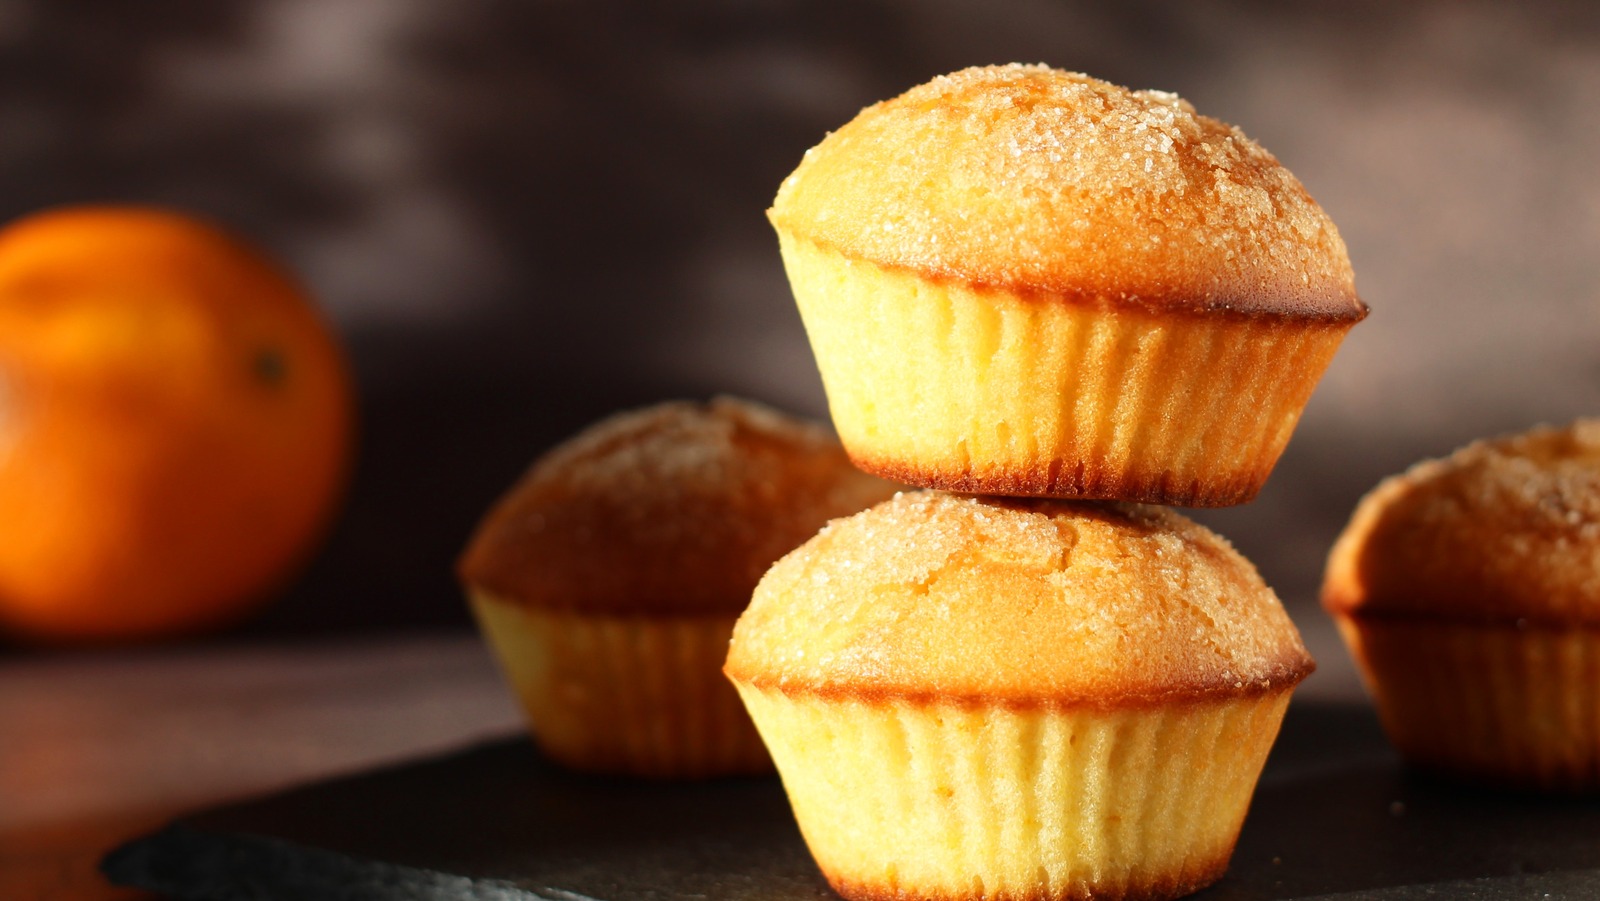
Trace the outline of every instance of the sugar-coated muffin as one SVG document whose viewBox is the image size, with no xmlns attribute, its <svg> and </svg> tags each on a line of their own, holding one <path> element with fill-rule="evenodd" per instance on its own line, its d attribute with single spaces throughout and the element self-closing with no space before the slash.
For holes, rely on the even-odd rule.
<svg viewBox="0 0 1600 901">
<path fill-rule="evenodd" d="M 1313 389 L 1347 330 L 1367 313 L 1354 288 L 1346 249 L 1334 225 L 1289 172 L 1240 130 L 1201 115 L 1175 94 L 1127 89 L 1081 75 L 1034 65 L 964 69 L 866 109 L 811 150 L 782 185 L 769 213 L 827 392 L 835 426 L 853 460 L 865 469 L 907 484 L 987 494 L 1119 499 L 1196 506 L 1233 505 L 1252 499 L 1280 455 Z"/>
<path fill-rule="evenodd" d="M 1294 686 L 1313 669 L 1296 629 L 1253 567 L 1221 538 L 1168 509 L 1140 505 L 974 497 L 915 491 L 830 525 L 767 572 L 735 630 L 726 667 L 777 764 L 805 839 L 830 884 L 847 899 L 1165 899 L 1187 894 L 1218 879 L 1225 870 L 1255 783 Z"/>
<path fill-rule="evenodd" d="M 1330 554 L 1322 597 L 1361 669 L 1389 737 L 1406 759 L 1422 767 L 1490 784 L 1550 790 L 1592 791 L 1600 787 L 1600 420 L 1580 420 L 1564 428 L 1540 427 L 1527 433 L 1474 443 L 1444 459 L 1427 461 L 1386 480 L 1364 498 Z"/>
<path fill-rule="evenodd" d="M 893 486 L 855 470 L 826 428 L 749 402 L 723 398 L 706 403 L 673 402 L 613 416 L 587 429 L 542 457 L 485 517 L 461 559 L 458 570 L 480 625 L 527 712 L 534 739 L 550 757 L 576 769 L 648 776 L 695 777 L 771 770 L 770 760 L 720 669 L 734 621 L 766 568 L 833 518 L 855 512 L 892 494 Z"/>
</svg>

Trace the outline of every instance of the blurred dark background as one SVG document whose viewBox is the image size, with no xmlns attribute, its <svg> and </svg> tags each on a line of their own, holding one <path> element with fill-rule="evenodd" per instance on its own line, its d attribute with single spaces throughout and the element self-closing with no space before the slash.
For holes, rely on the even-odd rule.
<svg viewBox="0 0 1600 901">
<path fill-rule="evenodd" d="M 75 200 L 155 202 L 206 214 L 257 240 L 299 272 L 321 299 L 353 354 L 362 393 L 362 450 L 345 514 L 320 559 L 246 634 L 404 628 L 466 623 L 450 567 L 478 515 L 539 451 L 607 412 L 671 397 L 733 392 L 820 417 L 825 401 L 762 211 L 803 151 L 861 108 L 942 72 L 984 62 L 1041 61 L 1130 85 L 1179 91 L 1202 111 L 1240 125 L 1288 164 L 1341 227 L 1373 316 L 1354 331 L 1324 380 L 1276 474 L 1254 505 L 1199 514 L 1253 557 L 1305 626 L 1322 629 L 1312 605 L 1324 553 L 1358 497 L 1381 476 L 1478 436 L 1600 409 L 1600 7 L 1579 3 L 1316 3 L 798 2 L 583 3 L 524 0 L 205 0 L 155 3 L 0 0 L 0 219 Z"/>
</svg>

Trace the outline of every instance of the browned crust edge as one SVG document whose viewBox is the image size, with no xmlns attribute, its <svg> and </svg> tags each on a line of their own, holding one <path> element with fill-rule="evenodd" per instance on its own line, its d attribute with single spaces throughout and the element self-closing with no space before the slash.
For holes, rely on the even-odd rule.
<svg viewBox="0 0 1600 901">
<path fill-rule="evenodd" d="M 1043 888 L 1027 892 L 963 892 L 921 891 L 914 887 L 880 884 L 849 879 L 830 871 L 819 863 L 819 867 L 835 892 L 849 901 L 1166 901 L 1187 896 L 1219 881 L 1225 874 L 1237 840 L 1237 831 L 1234 838 L 1216 859 L 1191 864 L 1187 869 L 1192 872 L 1172 875 L 1166 874 L 1131 882 L 1119 892 L 1091 881 L 1065 886 L 1052 892 Z"/>
<path fill-rule="evenodd" d="M 1244 297 L 1199 297 L 1151 285 L 1142 290 L 1110 293 L 1102 289 L 1088 289 L 1066 282 L 1031 284 L 984 279 L 955 269 L 912 266 L 897 262 L 863 258 L 845 252 L 837 243 L 813 237 L 789 223 L 781 223 L 770 208 L 766 213 L 773 226 L 826 252 L 872 264 L 886 270 L 903 273 L 941 285 L 955 284 L 979 292 L 1003 292 L 1030 303 L 1054 303 L 1104 311 L 1134 308 L 1161 315 L 1184 315 L 1209 318 L 1224 317 L 1242 320 L 1273 320 L 1348 328 L 1368 317 L 1371 308 L 1354 292 L 1332 291 L 1310 294 L 1312 304 L 1292 304 L 1264 294 L 1251 298 L 1253 304 L 1243 305 Z"/>
<path fill-rule="evenodd" d="M 462 578 L 462 584 L 469 594 L 476 594 L 480 600 L 504 607 L 585 621 L 610 620 L 646 623 L 673 623 L 720 624 L 737 620 L 744 608 L 721 610 L 663 610 L 659 604 L 632 603 L 620 600 L 602 607 L 582 599 L 578 601 L 544 602 L 530 600 L 497 587 L 494 579 L 467 580 Z"/>
<path fill-rule="evenodd" d="M 775 692 L 790 698 L 873 704 L 897 703 L 928 707 L 937 706 L 965 709 L 1002 709 L 1017 712 L 1048 712 L 1142 710 L 1177 704 L 1200 703 L 1260 698 L 1291 691 L 1315 670 L 1315 662 L 1307 655 L 1305 668 L 1282 665 L 1266 678 L 1245 682 L 1216 680 L 1212 682 L 1174 686 L 1160 691 L 1128 692 L 1108 697 L 1080 694 L 1048 696 L 1014 696 L 997 693 L 959 693 L 931 690 L 911 690 L 895 687 L 834 685 L 801 685 L 755 674 L 737 672 L 725 665 L 723 672 L 733 683 L 764 692 Z"/>
<path fill-rule="evenodd" d="M 1325 611 L 1335 618 L 1343 618 L 1356 623 L 1427 625 L 1436 625 L 1518 632 L 1540 631 L 1569 633 L 1576 630 L 1592 632 L 1600 639 L 1600 616 L 1563 619 L 1540 616 L 1517 616 L 1470 612 L 1396 611 L 1358 607 L 1366 600 L 1352 600 L 1340 592 L 1325 592 L 1322 601 Z"/>
<path fill-rule="evenodd" d="M 494 578 L 471 580 L 461 577 L 463 586 L 500 605 L 529 611 L 587 619 L 631 620 L 649 622 L 722 622 L 735 620 L 749 603 L 747 598 L 741 606 L 718 610 L 710 608 L 704 611 L 662 610 L 660 604 L 620 599 L 602 606 L 586 598 L 554 601 L 530 600 L 516 594 L 510 589 L 500 587 Z"/>
<path fill-rule="evenodd" d="M 1101 468 L 1088 461 L 1053 460 L 1047 468 L 1027 470 L 992 470 L 982 473 L 948 470 L 910 461 L 868 455 L 847 447 L 851 461 L 861 470 L 906 485 L 967 494 L 1024 497 L 1045 497 L 1070 500 L 1119 500 L 1180 507 L 1220 507 L 1241 505 L 1252 501 L 1269 477 L 1274 466 L 1259 467 L 1246 473 L 1216 480 L 1191 479 L 1185 484 L 1177 484 L 1169 471 L 1152 477 L 1138 473 Z"/>
</svg>

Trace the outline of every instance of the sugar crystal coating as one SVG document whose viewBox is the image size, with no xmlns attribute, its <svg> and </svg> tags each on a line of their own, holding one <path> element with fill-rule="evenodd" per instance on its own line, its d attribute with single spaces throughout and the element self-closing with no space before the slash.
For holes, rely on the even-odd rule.
<svg viewBox="0 0 1600 901">
<path fill-rule="evenodd" d="M 1363 499 L 1330 556 L 1323 601 L 1330 610 L 1371 615 L 1410 616 L 1510 623 L 1600 626 L 1600 419 L 1581 419 L 1565 427 L 1541 427 L 1522 434 L 1476 442 L 1443 459 L 1424 461 L 1383 482 Z"/>
<path fill-rule="evenodd" d="M 1289 171 L 1239 130 L 1202 115 L 1173 93 L 1128 90 L 1084 75 L 1037 66 L 1010 65 L 967 69 L 932 81 L 867 109 L 812 150 L 781 187 L 770 214 L 779 230 L 834 248 L 852 258 L 1019 292 L 1083 301 L 1140 303 L 1146 306 L 1359 319 L 1366 311 L 1356 294 L 1345 248 L 1333 224 Z"/>
<path fill-rule="evenodd" d="M 1009 500 L 915 491 L 833 524 L 771 568 L 737 626 L 727 670 L 739 682 L 803 693 L 965 700 L 1032 705 L 1124 706 L 1174 697 L 1261 691 L 1294 683 L 1310 671 L 1311 662 L 1281 605 L 1250 564 L 1218 536 L 1165 508 L 1131 505 Z"/>
<path fill-rule="evenodd" d="M 737 614 L 765 568 L 832 518 L 852 513 L 892 494 L 892 485 L 855 470 L 827 428 L 745 401 L 721 397 L 707 404 L 675 402 L 618 414 L 589 427 L 540 458 L 482 522 L 460 564 L 465 581 L 516 604 L 596 613 Z"/>
</svg>

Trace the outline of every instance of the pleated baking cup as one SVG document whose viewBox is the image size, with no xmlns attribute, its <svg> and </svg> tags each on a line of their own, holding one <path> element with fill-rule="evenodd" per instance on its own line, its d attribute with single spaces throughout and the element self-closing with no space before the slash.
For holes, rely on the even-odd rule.
<svg viewBox="0 0 1600 901">
<path fill-rule="evenodd" d="M 1391 742 L 1412 765 L 1485 784 L 1559 792 L 1591 792 L 1600 787 L 1600 631 L 1580 627 L 1564 628 L 1537 625 L 1460 623 L 1436 619 L 1340 615 L 1335 620 L 1360 669 Z"/>
<path fill-rule="evenodd" d="M 534 740 L 549 757 L 575 770 L 665 778 L 690 778 L 770 772 L 773 765 L 736 694 L 720 672 L 736 617 L 593 616 L 525 607 L 480 591 L 469 591 L 469 601 L 483 633 L 525 711 Z"/>
<path fill-rule="evenodd" d="M 827 392 L 833 422 L 854 463 L 867 471 L 907 484 L 971 493 L 1121 499 L 1185 506 L 1221 506 L 1249 501 L 1271 473 L 1309 397 L 1353 321 L 1145 307 L 1133 302 L 1104 303 L 1076 298 L 1030 297 L 853 260 L 826 248 L 779 233 L 785 265 Z"/>
<path fill-rule="evenodd" d="M 1186 701 L 1158 707 L 1115 709 L 1011 709 L 936 702 L 870 701 L 792 694 L 740 684 L 739 690 L 777 764 L 805 841 L 834 890 L 852 901 L 980 899 L 1046 901 L 1057 899 L 1177 898 L 1218 880 L 1226 869 L 1254 787 L 1289 700 L 1289 690 L 1222 701 Z"/>
</svg>

